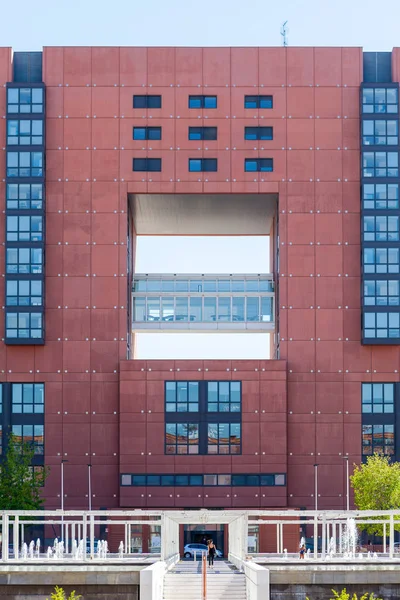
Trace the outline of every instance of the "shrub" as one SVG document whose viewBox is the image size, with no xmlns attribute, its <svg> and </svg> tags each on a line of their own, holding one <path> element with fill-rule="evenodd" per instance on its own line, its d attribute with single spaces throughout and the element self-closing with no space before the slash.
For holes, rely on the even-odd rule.
<svg viewBox="0 0 400 600">
<path fill-rule="evenodd" d="M 377 597 L 374 593 L 365 593 L 361 596 L 359 598 L 355 592 L 352 596 L 347 591 L 345 587 L 339 592 L 335 591 L 337 590 L 332 590 L 334 597 L 329 600 L 383 600 Z M 307 596 L 305 600 L 310 600 Z"/>
<path fill-rule="evenodd" d="M 51 593 L 51 600 L 78 600 L 82 597 L 80 595 L 76 595 L 75 590 L 72 591 L 68 597 L 67 597 L 63 588 L 56 586 L 55 587 L 55 591 Z"/>
</svg>

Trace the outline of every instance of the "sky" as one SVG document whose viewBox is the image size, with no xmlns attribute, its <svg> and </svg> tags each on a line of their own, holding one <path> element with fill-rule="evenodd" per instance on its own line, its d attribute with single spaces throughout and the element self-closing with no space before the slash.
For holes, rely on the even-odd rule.
<svg viewBox="0 0 400 600">
<path fill-rule="evenodd" d="M 100 45 L 123 46 L 141 45 L 236 46 L 281 45 L 280 31 L 281 24 L 288 19 L 289 45 L 296 46 L 363 46 L 365 50 L 388 51 L 400 43 L 399 27 L 400 5 L 398 0 L 265 0 L 39 0 L 19 0 L 16 4 L 10 1 L 1 3 L 0 42 L 2 46 L 11 46 L 16 50 L 38 50 L 47 45 Z"/>
<path fill-rule="evenodd" d="M 400 46 L 400 0 L 333 0 L 144 0 L 19 0 L 15 6 L 13 2 L 3 2 L 1 8 L 0 31 L 0 45 L 12 47 L 15 51 L 40 50 L 45 46 L 276 46 L 282 43 L 280 32 L 283 21 L 288 21 L 288 42 L 290 46 L 361 46 L 367 51 L 390 51 L 393 46 Z M 268 263 L 266 240 L 261 238 L 250 239 L 223 238 L 194 239 L 190 241 L 159 238 L 143 238 L 139 241 L 137 272 L 239 272 L 266 272 Z M 138 336 L 137 356 L 144 358 L 268 358 L 268 335 L 219 335 L 210 336 L 182 334 L 171 336 L 151 334 Z"/>
</svg>

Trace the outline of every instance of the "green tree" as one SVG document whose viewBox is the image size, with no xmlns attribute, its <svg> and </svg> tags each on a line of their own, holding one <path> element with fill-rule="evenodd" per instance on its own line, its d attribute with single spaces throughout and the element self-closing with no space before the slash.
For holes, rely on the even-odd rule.
<svg viewBox="0 0 400 600">
<path fill-rule="evenodd" d="M 44 467 L 38 470 L 32 468 L 32 463 L 34 455 L 34 448 L 32 444 L 24 442 L 19 442 L 15 436 L 11 434 L 9 437 L 7 449 L 0 470 L 0 510 L 40 510 L 44 501 L 41 492 L 42 487 L 48 474 L 48 468 Z"/>
<path fill-rule="evenodd" d="M 375 454 L 367 458 L 367 462 L 360 465 L 356 465 L 353 474 L 350 478 L 351 484 L 354 490 L 354 498 L 356 507 L 361 510 L 387 510 L 398 509 L 400 505 L 400 463 L 396 462 L 392 463 L 389 456 Z M 361 524 L 357 527 L 364 530 L 369 534 L 383 535 L 383 526 L 379 524 Z M 396 524 L 395 528 L 400 531 L 400 524 Z M 379 517 L 378 520 L 383 520 L 383 517 Z M 388 521 L 390 517 L 386 517 Z"/>
</svg>

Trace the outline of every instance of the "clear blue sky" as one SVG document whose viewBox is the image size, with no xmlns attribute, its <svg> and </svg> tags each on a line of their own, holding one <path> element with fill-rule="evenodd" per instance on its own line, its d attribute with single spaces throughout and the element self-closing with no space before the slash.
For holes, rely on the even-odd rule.
<svg viewBox="0 0 400 600">
<path fill-rule="evenodd" d="M 176 0 L 20 0 L 1 3 L 0 45 L 12 46 L 15 51 L 39 50 L 44 46 L 59 45 L 108 46 L 161 45 L 194 46 L 275 46 L 281 44 L 280 27 L 288 19 L 288 39 L 291 46 L 362 46 L 365 50 L 388 51 L 394 46 L 400 46 L 400 0 Z M 268 258 L 265 240 L 257 239 L 253 241 L 209 238 L 200 248 L 200 240 L 185 241 L 157 238 L 140 240 L 137 270 L 148 272 L 227 271 L 261 272 L 267 270 Z M 223 358 L 237 357 L 248 358 L 266 357 L 268 353 L 265 335 L 214 336 L 211 342 L 208 336 L 141 336 L 138 346 L 140 356 L 152 358 L 180 357 Z M 195 260 L 202 255 L 201 265 Z"/>
<path fill-rule="evenodd" d="M 14 2 L 9 0 L 1 3 L 0 40 L 1 46 L 11 46 L 16 50 L 39 50 L 46 45 L 190 45 L 225 45 L 229 46 L 280 45 L 280 27 L 283 21 L 289 20 L 289 45 L 347 45 L 362 46 L 367 50 L 389 50 L 400 43 L 399 21 L 400 13 L 400 4 L 398 0 L 159 0 L 22 0 Z"/>
</svg>

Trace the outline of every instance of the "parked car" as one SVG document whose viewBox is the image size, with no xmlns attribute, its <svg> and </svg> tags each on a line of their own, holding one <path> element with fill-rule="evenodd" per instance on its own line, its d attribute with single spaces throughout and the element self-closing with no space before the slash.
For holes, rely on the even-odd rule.
<svg viewBox="0 0 400 600">
<path fill-rule="evenodd" d="M 186 544 L 184 548 L 184 557 L 187 558 L 193 558 L 195 551 L 199 556 L 203 553 L 207 553 L 208 549 L 207 545 L 198 543 L 193 543 L 191 544 Z M 216 549 L 216 558 L 222 558 L 223 554 L 220 550 Z"/>
</svg>

